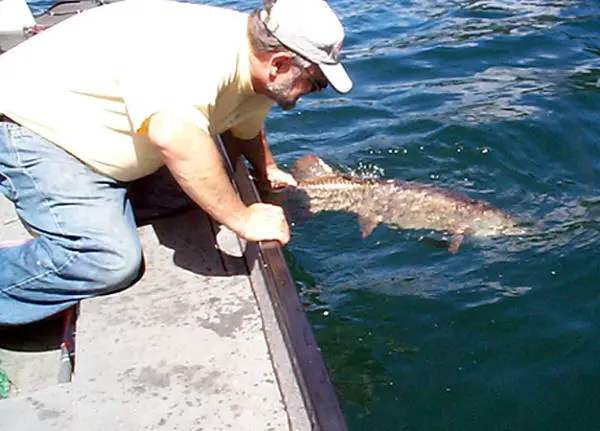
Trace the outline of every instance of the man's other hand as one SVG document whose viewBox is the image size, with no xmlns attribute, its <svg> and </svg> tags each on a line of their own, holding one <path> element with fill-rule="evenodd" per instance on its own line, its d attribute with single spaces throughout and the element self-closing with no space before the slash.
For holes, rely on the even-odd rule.
<svg viewBox="0 0 600 431">
<path fill-rule="evenodd" d="M 273 205 L 261 203 L 256 203 L 249 206 L 246 214 L 245 227 L 238 233 L 242 238 L 251 241 L 277 240 L 281 245 L 285 245 L 290 240 L 290 233 L 288 224 L 283 211 L 281 207 Z"/>
<path fill-rule="evenodd" d="M 277 189 L 286 187 L 291 186 L 297 186 L 297 182 L 292 175 L 288 173 L 283 171 L 276 166 L 271 166 L 266 168 L 266 174 L 267 180 L 271 189 Z"/>
</svg>

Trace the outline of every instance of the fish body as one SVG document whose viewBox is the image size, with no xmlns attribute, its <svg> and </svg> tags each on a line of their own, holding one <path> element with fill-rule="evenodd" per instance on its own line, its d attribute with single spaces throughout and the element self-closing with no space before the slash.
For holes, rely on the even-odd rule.
<svg viewBox="0 0 600 431">
<path fill-rule="evenodd" d="M 456 251 L 465 235 L 480 237 L 491 237 L 503 235 L 517 235 L 525 233 L 523 228 L 509 215 L 485 201 L 474 199 L 465 194 L 425 184 L 399 180 L 377 180 L 357 178 L 344 175 L 334 170 L 317 156 L 311 154 L 297 160 L 293 174 L 298 182 L 298 187 L 286 189 L 284 199 L 309 210 L 312 214 L 327 211 L 338 211 L 352 213 L 357 215 L 364 239 L 381 223 L 400 229 L 431 230 L 452 233 L 455 237 L 450 247 L 451 251 Z"/>
</svg>

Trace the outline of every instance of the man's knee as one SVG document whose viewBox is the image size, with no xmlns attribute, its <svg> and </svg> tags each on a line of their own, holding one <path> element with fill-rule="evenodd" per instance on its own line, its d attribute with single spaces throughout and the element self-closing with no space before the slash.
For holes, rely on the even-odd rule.
<svg viewBox="0 0 600 431">
<path fill-rule="evenodd" d="M 121 290 L 129 286 L 139 278 L 142 272 L 143 266 L 143 259 L 141 249 L 137 244 L 130 244 L 129 246 L 122 244 L 121 245 L 109 247 L 105 245 L 93 251 L 89 251 L 83 252 L 82 260 L 86 263 L 81 268 L 82 272 L 87 271 L 87 274 L 81 274 L 86 278 L 88 278 L 93 286 L 93 290 L 97 293 L 109 293 Z"/>
<path fill-rule="evenodd" d="M 112 269 L 107 273 L 107 277 L 104 281 L 108 290 L 113 291 L 119 290 L 129 286 L 139 278 L 141 274 L 143 260 L 141 250 L 137 249 L 133 249 L 126 252 L 121 251 L 120 253 L 114 256 Z"/>
</svg>

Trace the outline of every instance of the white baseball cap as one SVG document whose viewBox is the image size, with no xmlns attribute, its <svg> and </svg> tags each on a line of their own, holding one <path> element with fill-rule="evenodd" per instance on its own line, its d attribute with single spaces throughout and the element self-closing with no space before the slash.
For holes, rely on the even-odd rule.
<svg viewBox="0 0 600 431">
<path fill-rule="evenodd" d="M 329 82 L 338 93 L 348 93 L 352 88 L 353 84 L 344 67 L 340 62 L 340 54 L 344 37 L 344 31 L 341 23 L 325 0 L 276 0 L 272 7 L 267 11 L 261 11 L 261 18 L 268 30 L 286 47 L 310 61 L 318 65 Z"/>
</svg>

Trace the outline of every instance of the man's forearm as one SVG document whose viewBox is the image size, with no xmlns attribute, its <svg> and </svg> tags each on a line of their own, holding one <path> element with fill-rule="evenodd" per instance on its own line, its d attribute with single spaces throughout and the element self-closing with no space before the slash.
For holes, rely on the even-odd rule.
<svg viewBox="0 0 600 431">
<path fill-rule="evenodd" d="M 265 132 L 263 128 L 257 137 L 247 140 L 237 138 L 230 132 L 225 132 L 222 137 L 229 156 L 234 164 L 241 155 L 245 157 L 255 170 L 258 175 L 265 176 L 268 168 L 277 166 L 272 154 L 268 146 Z"/>
<path fill-rule="evenodd" d="M 152 117 L 149 128 L 149 137 L 159 149 L 167 166 L 185 193 L 213 218 L 239 234 L 244 229 L 247 208 L 236 193 L 224 168 L 222 158 L 214 141 L 207 133 L 190 122 L 171 117 L 167 114 L 158 114 Z"/>
</svg>

